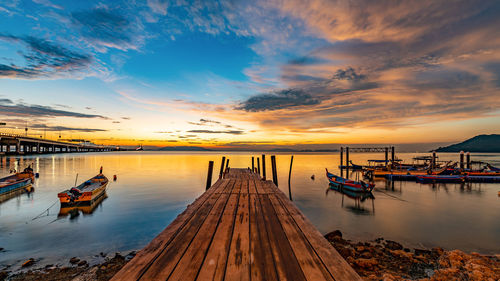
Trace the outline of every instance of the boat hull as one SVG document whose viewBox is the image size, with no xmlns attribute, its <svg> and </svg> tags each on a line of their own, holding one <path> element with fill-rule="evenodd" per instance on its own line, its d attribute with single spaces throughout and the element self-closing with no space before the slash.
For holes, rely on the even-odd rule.
<svg viewBox="0 0 500 281">
<path fill-rule="evenodd" d="M 86 206 L 91 205 L 99 199 L 105 193 L 108 182 L 108 179 L 101 174 L 99 174 L 77 187 L 72 189 L 64 191 L 58 194 L 58 197 L 60 201 L 61 207 L 82 206 Z M 78 191 L 76 195 L 72 193 L 75 188 Z"/>
<path fill-rule="evenodd" d="M 460 183 L 465 181 L 467 177 L 463 176 L 449 176 L 443 175 L 445 176 L 435 175 L 430 175 L 426 176 L 417 176 L 417 180 L 420 182 L 427 183 L 432 183 L 436 182 L 443 183 Z"/>
</svg>

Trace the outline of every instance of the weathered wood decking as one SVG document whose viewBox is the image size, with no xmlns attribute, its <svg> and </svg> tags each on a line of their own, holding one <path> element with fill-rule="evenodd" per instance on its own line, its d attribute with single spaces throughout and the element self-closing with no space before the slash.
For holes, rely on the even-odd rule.
<svg viewBox="0 0 500 281">
<path fill-rule="evenodd" d="M 162 232 L 119 272 L 111 280 L 362 280 L 349 265 L 283 193 L 270 181 L 262 181 L 259 176 L 245 169 L 231 169 L 224 179 L 220 179 L 207 191 L 197 199 Z"/>
</svg>

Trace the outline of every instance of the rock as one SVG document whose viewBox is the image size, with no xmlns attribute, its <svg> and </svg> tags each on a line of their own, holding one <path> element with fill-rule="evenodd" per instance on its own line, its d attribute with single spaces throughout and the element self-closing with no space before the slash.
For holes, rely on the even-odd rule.
<svg viewBox="0 0 500 281">
<path fill-rule="evenodd" d="M 105 253 L 101 252 L 100 251 L 100 256 L 103 257 L 107 256 L 106 255 Z"/>
<path fill-rule="evenodd" d="M 70 264 L 77 264 L 80 260 L 80 259 L 76 257 L 73 257 L 69 260 Z"/>
<path fill-rule="evenodd" d="M 5 249 L 1 247 L 0 246 L 0 251 L 3 251 Z"/>
<path fill-rule="evenodd" d="M 342 234 L 340 230 L 336 230 L 334 231 L 329 233 L 325 235 L 325 238 L 329 241 L 335 240 L 334 239 L 335 237 L 339 237 L 342 238 Z"/>
<path fill-rule="evenodd" d="M 394 241 L 388 240 L 386 240 L 386 244 L 385 247 L 391 250 L 402 250 L 403 248 L 404 247 L 400 244 Z"/>
<path fill-rule="evenodd" d="M 78 261 L 78 266 L 83 266 L 87 265 L 87 261 L 83 260 L 82 259 L 79 263 Z"/>
<path fill-rule="evenodd" d="M 44 267 L 47 269 L 53 267 L 53 264 L 49 264 Z"/>
<path fill-rule="evenodd" d="M 28 267 L 34 264 L 35 262 L 36 261 L 32 258 L 29 259 L 22 264 L 22 267 Z"/>
<path fill-rule="evenodd" d="M 369 252 L 363 252 L 361 255 L 362 258 L 371 259 L 373 257 L 371 253 Z"/>
<path fill-rule="evenodd" d="M 358 260 L 357 258 L 354 262 L 356 265 L 362 268 L 369 269 L 371 269 L 377 265 L 379 265 L 378 264 L 377 260 L 372 258 L 373 259 L 360 258 Z"/>
<path fill-rule="evenodd" d="M 415 253 L 415 255 L 419 256 L 419 255 L 423 256 L 432 254 L 432 251 L 423 249 L 414 249 Z"/>
<path fill-rule="evenodd" d="M 0 281 L 1 281 L 5 280 L 8 276 L 8 272 L 4 271 L 0 271 Z"/>
<path fill-rule="evenodd" d="M 443 255 L 444 251 L 443 249 L 439 247 L 435 247 L 434 249 L 433 247 L 431 251 L 434 256 L 439 257 L 442 255 Z"/>
</svg>

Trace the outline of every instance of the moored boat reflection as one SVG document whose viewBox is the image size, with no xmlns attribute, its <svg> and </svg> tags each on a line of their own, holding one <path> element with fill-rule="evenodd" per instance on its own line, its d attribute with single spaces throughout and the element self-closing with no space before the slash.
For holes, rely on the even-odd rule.
<svg viewBox="0 0 500 281">
<path fill-rule="evenodd" d="M 339 193 L 342 197 L 341 206 L 352 212 L 356 214 L 365 215 L 375 215 L 374 200 L 375 198 L 372 192 L 355 192 L 348 190 L 337 185 L 330 184 L 326 191 L 326 197 L 332 191 L 335 193 Z M 370 200 L 372 206 L 371 210 L 365 208 L 363 204 L 361 204 L 367 200 Z M 353 200 L 354 204 L 344 203 L 344 197 L 346 197 Z"/>
</svg>

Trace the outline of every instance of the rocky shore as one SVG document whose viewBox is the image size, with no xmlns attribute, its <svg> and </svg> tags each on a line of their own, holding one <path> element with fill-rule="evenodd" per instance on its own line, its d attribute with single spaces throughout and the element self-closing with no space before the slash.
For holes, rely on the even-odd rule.
<svg viewBox="0 0 500 281">
<path fill-rule="evenodd" d="M 353 268 L 367 281 L 381 280 L 386 281 L 413 280 L 432 281 L 459 280 L 496 281 L 500 280 L 500 255 L 492 256 L 487 256 L 476 253 L 467 254 L 459 250 L 446 251 L 440 248 L 426 249 L 410 249 L 397 242 L 381 238 L 366 242 L 355 242 L 343 238 L 341 232 L 337 230 L 326 235 L 325 236 Z M 105 257 L 105 261 L 91 266 L 87 261 L 74 257 L 69 260 L 70 266 L 57 266 L 49 265 L 43 268 L 31 269 L 36 267 L 36 260 L 28 259 L 23 265 L 25 271 L 18 273 L 13 273 L 6 270 L 0 270 L 0 281 L 7 280 L 17 281 L 22 280 L 32 281 L 37 280 L 50 281 L 54 280 L 83 281 L 102 281 L 109 280 L 117 272 L 135 255 L 134 251 L 125 256 L 117 253 L 112 257 Z"/>
<path fill-rule="evenodd" d="M 360 276 L 367 280 L 382 280 L 387 281 L 398 280 L 417 280 L 434 281 L 457 280 L 500 281 L 500 255 L 492 256 L 487 256 L 476 253 L 467 254 L 459 250 L 445 251 L 441 248 L 425 249 L 409 249 L 397 242 L 380 238 L 367 242 L 354 242 L 343 238 L 341 232 L 337 230 L 326 235 L 325 236 Z"/>
<path fill-rule="evenodd" d="M 71 258 L 69 261 L 70 266 L 60 266 L 48 265 L 42 268 L 28 269 L 32 267 L 36 267 L 36 263 L 33 259 L 29 259 L 21 266 L 24 268 L 29 270 L 18 273 L 11 273 L 6 270 L 0 271 L 0 281 L 6 280 L 13 281 L 43 281 L 63 281 L 67 280 L 76 281 L 103 281 L 110 280 L 112 276 L 116 273 L 131 259 L 135 256 L 135 252 L 132 252 L 125 256 L 117 253 L 111 258 L 106 257 L 104 262 L 91 266 L 86 260 L 82 260 L 76 257 Z"/>
</svg>

